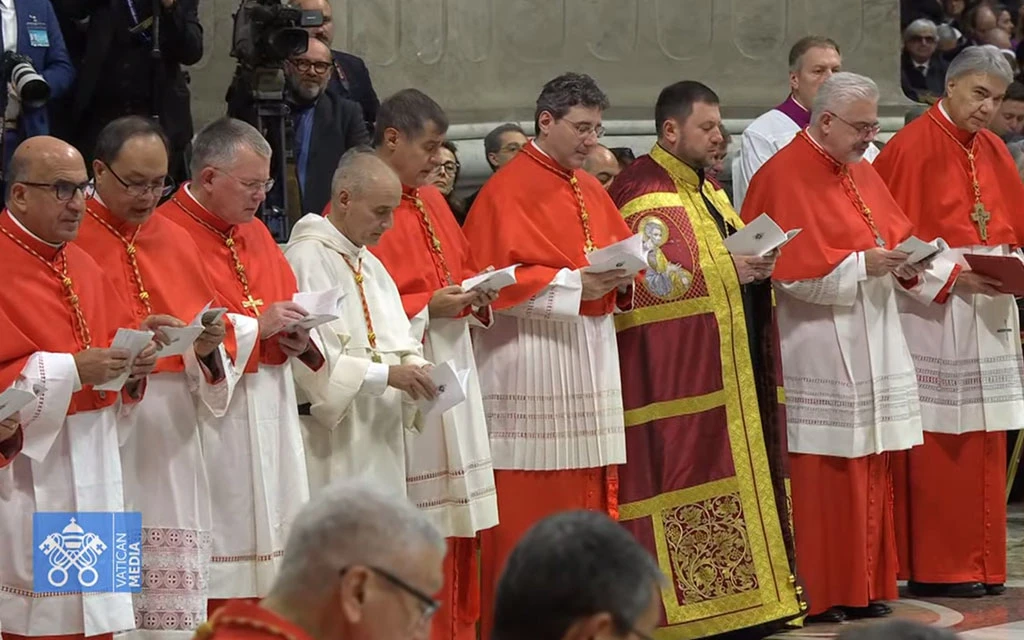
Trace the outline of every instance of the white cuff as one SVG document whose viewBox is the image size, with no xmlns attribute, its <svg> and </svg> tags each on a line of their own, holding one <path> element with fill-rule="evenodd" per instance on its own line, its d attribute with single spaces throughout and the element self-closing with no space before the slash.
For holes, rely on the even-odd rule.
<svg viewBox="0 0 1024 640">
<path fill-rule="evenodd" d="M 390 366 L 384 364 L 375 362 L 370 362 L 367 368 L 359 393 L 363 395 L 381 396 L 387 390 Z"/>
<path fill-rule="evenodd" d="M 857 264 L 857 274 L 858 282 L 862 282 L 867 280 L 865 251 L 860 251 L 855 253 Z"/>
</svg>

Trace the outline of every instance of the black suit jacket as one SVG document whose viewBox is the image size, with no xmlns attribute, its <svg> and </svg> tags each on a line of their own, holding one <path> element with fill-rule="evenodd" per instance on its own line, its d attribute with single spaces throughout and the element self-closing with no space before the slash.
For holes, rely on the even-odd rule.
<svg viewBox="0 0 1024 640">
<path fill-rule="evenodd" d="M 933 103 L 945 93 L 945 77 L 948 66 L 948 62 L 939 55 L 934 55 L 929 63 L 927 75 L 923 75 L 919 69 L 915 67 L 909 55 L 904 50 L 901 61 L 901 82 L 903 91 L 908 98 L 917 102 Z"/>
<path fill-rule="evenodd" d="M 327 90 L 334 92 L 339 96 L 354 101 L 360 105 L 367 130 L 372 133 L 380 103 L 373 87 L 369 72 L 363 60 L 357 56 L 339 51 L 332 51 L 336 66 Z M 344 76 L 343 80 L 338 72 L 339 66 Z"/>
<path fill-rule="evenodd" d="M 325 91 L 315 105 L 306 166 L 305 183 L 302 187 L 302 212 L 307 213 L 320 213 L 330 200 L 332 178 L 341 157 L 349 148 L 370 143 L 370 136 L 363 120 L 363 114 L 359 104 L 329 91 Z"/>
</svg>

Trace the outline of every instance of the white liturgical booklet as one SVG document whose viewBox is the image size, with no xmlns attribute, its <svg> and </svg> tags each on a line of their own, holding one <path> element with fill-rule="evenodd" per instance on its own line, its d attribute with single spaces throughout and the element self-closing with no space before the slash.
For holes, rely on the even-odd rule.
<svg viewBox="0 0 1024 640">
<path fill-rule="evenodd" d="M 898 245 L 894 250 L 909 254 L 906 264 L 916 264 L 933 258 L 943 250 L 941 238 L 932 243 L 928 243 L 921 240 L 915 236 L 912 236 Z"/>
<path fill-rule="evenodd" d="M 590 266 L 583 269 L 584 272 L 595 273 L 603 273 L 616 270 L 623 270 L 628 275 L 634 275 L 648 267 L 643 246 L 643 235 L 637 234 L 631 237 L 591 253 L 587 256 Z"/>
<path fill-rule="evenodd" d="M 457 406 L 466 400 L 466 387 L 469 373 L 468 369 L 456 371 L 453 361 L 448 361 L 434 366 L 430 373 L 430 377 L 438 392 L 433 400 L 421 399 L 416 402 L 425 420 L 441 416 L 445 412 Z"/>
<path fill-rule="evenodd" d="M 767 213 L 763 213 L 749 224 L 724 240 L 724 244 L 731 254 L 741 256 L 763 256 L 785 245 L 803 230 L 799 228 L 784 232 Z"/>
<path fill-rule="evenodd" d="M 469 278 L 462 282 L 461 286 L 464 291 L 498 291 L 517 282 L 515 272 L 519 264 L 516 264 L 502 269 L 484 272 Z"/>
<path fill-rule="evenodd" d="M 282 329 L 287 334 L 301 328 L 309 330 L 337 319 L 340 317 L 341 300 L 346 296 L 341 286 L 326 290 L 314 292 L 299 292 L 293 295 L 293 301 L 307 311 L 308 315 L 300 321 L 287 326 Z"/>
<path fill-rule="evenodd" d="M 101 391 L 120 391 L 131 374 L 131 368 L 137 356 L 152 340 L 154 333 L 149 331 L 141 331 L 124 328 L 119 328 L 112 343 L 110 348 L 126 349 L 129 353 L 129 365 L 122 375 L 103 384 L 93 386 L 94 390 Z"/>
<path fill-rule="evenodd" d="M 0 421 L 4 420 L 12 416 L 37 398 L 37 394 L 30 391 L 12 387 L 0 394 Z M 38 390 L 41 392 L 42 388 Z"/>
</svg>

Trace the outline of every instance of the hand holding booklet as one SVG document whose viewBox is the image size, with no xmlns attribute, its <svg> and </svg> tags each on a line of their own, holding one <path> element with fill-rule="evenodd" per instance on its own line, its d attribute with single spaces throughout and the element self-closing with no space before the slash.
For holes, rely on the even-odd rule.
<svg viewBox="0 0 1024 640">
<path fill-rule="evenodd" d="M 43 390 L 40 385 L 40 389 L 35 393 L 27 390 L 12 387 L 0 394 L 0 421 L 4 420 L 14 415 L 37 398 L 37 394 Z"/>
<path fill-rule="evenodd" d="M 583 268 L 582 271 L 590 273 L 604 273 L 617 270 L 625 271 L 627 275 L 631 276 L 648 268 L 643 247 L 643 238 L 639 233 L 626 239 L 593 252 L 587 255 L 590 266 Z"/>
<path fill-rule="evenodd" d="M 299 292 L 293 295 L 293 301 L 307 311 L 308 315 L 300 321 L 289 325 L 281 329 L 286 333 L 290 333 L 300 328 L 309 330 L 337 319 L 340 317 L 341 302 L 346 295 L 340 286 L 331 289 L 315 292 Z"/>
<path fill-rule="evenodd" d="M 785 245 L 801 232 L 801 228 L 783 231 L 767 213 L 763 213 L 744 227 L 724 240 L 724 244 L 732 255 L 761 257 Z"/>
<path fill-rule="evenodd" d="M 1016 256 L 1007 256 L 972 254 L 967 254 L 963 257 L 970 267 L 970 270 L 978 274 L 995 280 L 1000 283 L 999 290 L 1004 293 L 1020 296 L 1024 296 L 1024 263 Z"/>
<path fill-rule="evenodd" d="M 226 312 L 226 308 L 210 309 L 212 300 L 197 314 L 190 324 L 183 327 L 164 327 L 160 329 L 168 339 L 169 343 L 159 348 L 158 357 L 162 358 L 171 356 L 182 355 L 191 348 L 195 341 L 205 330 L 206 326 L 215 322 Z"/>
<path fill-rule="evenodd" d="M 943 249 L 941 240 L 937 240 L 932 243 L 928 243 L 921 240 L 914 235 L 898 245 L 894 250 L 909 254 L 906 264 L 917 264 L 931 259 L 941 253 Z"/>
<path fill-rule="evenodd" d="M 467 292 L 472 291 L 498 291 L 517 282 L 515 272 L 519 264 L 515 264 L 508 267 L 496 270 L 486 271 L 467 279 L 461 283 L 462 289 Z"/>
<path fill-rule="evenodd" d="M 426 421 L 440 416 L 445 412 L 457 406 L 466 400 L 466 387 L 469 373 L 468 369 L 456 371 L 454 361 L 447 361 L 433 367 L 430 372 L 431 380 L 437 389 L 437 395 L 432 399 L 422 399 L 416 402 Z"/>
<path fill-rule="evenodd" d="M 131 367 L 140 352 L 148 346 L 154 336 L 153 332 L 136 330 L 124 328 L 119 328 L 110 347 L 129 351 L 129 365 L 123 374 L 101 385 L 96 385 L 92 388 L 97 391 L 112 391 L 117 392 L 121 390 L 131 374 Z"/>
</svg>

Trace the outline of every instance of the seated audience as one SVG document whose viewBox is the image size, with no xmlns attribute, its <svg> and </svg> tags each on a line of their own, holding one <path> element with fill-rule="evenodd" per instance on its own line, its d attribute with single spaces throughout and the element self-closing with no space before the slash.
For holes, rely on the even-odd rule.
<svg viewBox="0 0 1024 640">
<path fill-rule="evenodd" d="M 506 123 L 491 130 L 484 138 L 485 157 L 492 171 L 495 172 L 510 161 L 528 142 L 528 138 L 522 127 L 515 123 Z M 468 213 L 479 191 L 478 190 L 465 199 L 465 208 Z M 459 219 L 460 225 L 463 223 L 465 216 Z"/>
<path fill-rule="evenodd" d="M 468 211 L 465 201 L 455 195 L 455 186 L 462 168 L 457 156 L 457 145 L 449 140 L 445 140 L 438 152 L 441 162 L 434 167 L 429 178 L 429 183 L 436 187 L 445 198 L 460 226 L 464 221 Z"/>
<path fill-rule="evenodd" d="M 901 57 L 901 82 L 904 95 L 917 102 L 934 103 L 945 91 L 945 75 L 948 64 L 937 52 L 939 36 L 937 26 L 929 20 L 923 18 L 914 21 L 905 30 L 903 36 L 904 47 Z"/>
<path fill-rule="evenodd" d="M 1024 83 L 1015 81 L 1010 84 L 999 108 L 989 125 L 989 129 L 1008 142 L 1020 138 L 1024 133 Z"/>
</svg>

